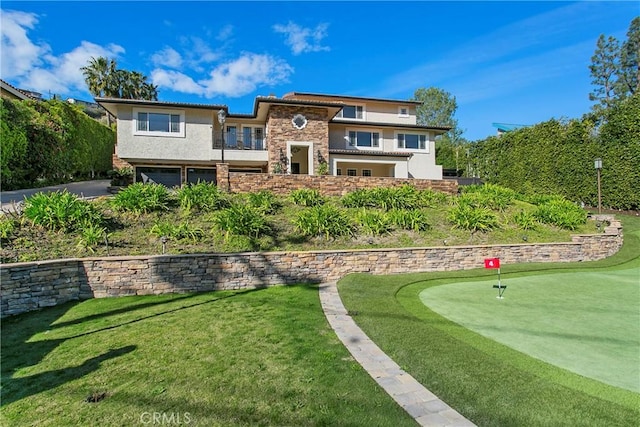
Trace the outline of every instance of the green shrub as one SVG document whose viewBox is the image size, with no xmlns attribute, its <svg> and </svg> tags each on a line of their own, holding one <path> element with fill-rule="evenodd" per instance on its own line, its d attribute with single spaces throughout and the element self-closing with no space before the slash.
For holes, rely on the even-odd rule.
<svg viewBox="0 0 640 427">
<path fill-rule="evenodd" d="M 312 207 L 303 211 L 299 212 L 294 221 L 295 228 L 306 236 L 323 236 L 327 239 L 343 236 L 352 236 L 354 233 L 354 226 L 349 216 L 343 211 L 330 205 L 321 205 Z"/>
<path fill-rule="evenodd" d="M 150 233 L 158 237 L 166 236 L 167 237 L 178 240 L 187 239 L 197 243 L 204 235 L 203 230 L 188 223 L 188 221 L 177 224 L 165 221 L 159 221 L 154 224 L 150 230 Z"/>
<path fill-rule="evenodd" d="M 538 220 L 535 215 L 531 212 L 520 211 L 513 215 L 513 219 L 514 223 L 518 225 L 520 229 L 527 230 L 533 230 L 537 229 L 539 224 Z"/>
<path fill-rule="evenodd" d="M 275 195 L 271 192 L 266 190 L 262 190 L 256 193 L 249 193 L 247 197 L 248 197 L 249 205 L 252 207 L 257 209 L 265 214 L 272 214 L 276 213 L 281 206 Z"/>
<path fill-rule="evenodd" d="M 393 224 L 387 215 L 381 212 L 373 210 L 368 210 L 363 208 L 356 216 L 356 219 L 361 231 L 365 234 L 373 235 L 376 236 L 390 233 L 393 229 Z"/>
<path fill-rule="evenodd" d="M 79 198 L 79 197 L 65 190 L 47 193 L 37 193 L 25 200 L 23 214 L 33 224 L 41 226 L 50 230 L 56 230 L 68 231 L 75 230 L 90 224 L 101 225 L 104 221 L 103 217 L 96 207 L 87 201 Z"/>
<path fill-rule="evenodd" d="M 171 204 L 171 198 L 167 188 L 160 184 L 152 183 L 147 184 L 139 183 L 135 183 L 125 188 L 114 196 L 112 200 L 112 206 L 118 210 L 130 212 L 137 214 L 146 213 L 154 211 L 164 211 L 168 210 Z"/>
<path fill-rule="evenodd" d="M 318 206 L 324 204 L 325 200 L 317 189 L 299 189 L 291 192 L 290 195 L 290 199 L 297 205 L 309 207 Z"/>
<path fill-rule="evenodd" d="M 8 240 L 12 237 L 15 230 L 15 222 L 12 218 L 8 218 L 0 215 L 0 240 L 4 241 Z"/>
<path fill-rule="evenodd" d="M 246 236 L 256 238 L 262 235 L 269 233 L 271 229 L 262 212 L 255 208 L 247 205 L 235 204 L 216 213 L 213 217 L 213 221 L 217 228 L 229 234 Z"/>
<path fill-rule="evenodd" d="M 419 198 L 419 204 L 423 207 L 432 207 L 444 204 L 447 200 L 448 196 L 444 193 L 427 189 L 420 191 L 418 196 Z"/>
<path fill-rule="evenodd" d="M 229 205 L 229 203 L 224 194 L 220 192 L 216 184 L 205 182 L 199 182 L 196 184 L 187 185 L 177 190 L 177 196 L 180 208 L 186 211 L 196 210 L 206 212 L 220 209 Z"/>
<path fill-rule="evenodd" d="M 108 236 L 107 230 L 106 228 L 96 224 L 87 224 L 80 229 L 80 234 L 77 245 L 78 249 L 83 249 L 93 253 L 95 252 L 95 247 L 100 244 L 104 242 L 106 236 Z"/>
<path fill-rule="evenodd" d="M 509 206 L 511 205 L 516 198 L 516 192 L 511 189 L 492 184 L 487 184 L 483 185 L 472 185 L 463 187 L 462 193 L 459 197 L 458 203 L 467 204 L 473 207 L 482 207 L 494 210 L 503 211 Z"/>
<path fill-rule="evenodd" d="M 459 204 L 451 209 L 448 216 L 448 220 L 452 223 L 455 228 L 471 231 L 473 233 L 478 231 L 485 232 L 498 227 L 498 221 L 496 215 L 487 208 L 479 207 L 474 207 L 467 204 Z"/>
<path fill-rule="evenodd" d="M 394 209 L 388 212 L 388 215 L 392 223 L 402 229 L 417 231 L 425 231 L 430 228 L 427 216 L 425 212 L 420 210 L 414 210 Z"/>
<path fill-rule="evenodd" d="M 348 208 L 356 208 L 377 207 L 377 203 L 374 199 L 372 191 L 367 189 L 360 189 L 348 193 L 341 198 L 342 205 Z"/>
<path fill-rule="evenodd" d="M 554 225 L 567 230 L 574 230 L 587 221 L 587 213 L 586 211 L 567 200 L 557 199 L 539 205 L 534 212 L 534 216 L 542 223 Z"/>
<path fill-rule="evenodd" d="M 381 208 L 385 210 L 398 209 L 415 209 L 421 207 L 423 202 L 420 193 L 412 186 L 404 185 L 400 187 L 386 188 L 360 189 L 343 196 L 341 200 L 343 206 L 356 208 L 365 207 L 374 207 Z"/>
</svg>

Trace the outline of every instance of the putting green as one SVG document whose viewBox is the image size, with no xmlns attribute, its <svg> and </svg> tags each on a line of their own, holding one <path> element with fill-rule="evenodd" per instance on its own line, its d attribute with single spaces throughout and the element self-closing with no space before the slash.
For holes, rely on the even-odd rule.
<svg viewBox="0 0 640 427">
<path fill-rule="evenodd" d="M 615 386 L 640 393 L 640 268 L 610 271 L 586 271 L 502 278 L 502 284 L 507 286 L 503 299 L 497 299 L 496 278 L 492 280 L 454 283 L 427 288 L 420 293 L 420 299 L 428 307 L 439 314 L 480 334 L 529 355 L 573 372 Z"/>
</svg>

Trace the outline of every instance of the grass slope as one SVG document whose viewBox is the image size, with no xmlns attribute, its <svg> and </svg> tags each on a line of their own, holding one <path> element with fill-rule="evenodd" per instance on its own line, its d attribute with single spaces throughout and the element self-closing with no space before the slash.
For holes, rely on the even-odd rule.
<svg viewBox="0 0 640 427">
<path fill-rule="evenodd" d="M 368 425 L 385 426 L 414 425 L 413 421 L 351 358 L 330 328 L 322 312 L 316 287 L 292 286 L 241 292 L 219 292 L 203 294 L 99 299 L 55 307 L 5 320 L 2 326 L 2 412 L 0 424 L 4 426 L 138 425 L 149 424 L 153 413 L 161 413 L 172 423 L 205 426 L 261 425 Z M 84 402 L 89 395 L 106 393 L 106 397 L 98 403 Z"/>
<path fill-rule="evenodd" d="M 524 426 L 572 425 L 607 426 L 637 426 L 640 419 L 640 395 L 578 375 L 526 355 L 469 330 L 426 308 L 419 299 L 420 292 L 428 287 L 459 281 L 489 279 L 495 277 L 495 271 L 475 270 L 443 273 L 422 273 L 388 276 L 376 276 L 357 274 L 348 276 L 338 283 L 341 297 L 359 325 L 384 351 L 419 381 L 458 411 L 479 425 Z M 565 271 L 610 270 L 637 268 L 640 262 L 640 218 L 622 217 L 626 241 L 620 252 L 613 257 L 597 262 L 574 264 L 524 264 L 505 266 L 503 273 L 506 278 Z"/>
</svg>

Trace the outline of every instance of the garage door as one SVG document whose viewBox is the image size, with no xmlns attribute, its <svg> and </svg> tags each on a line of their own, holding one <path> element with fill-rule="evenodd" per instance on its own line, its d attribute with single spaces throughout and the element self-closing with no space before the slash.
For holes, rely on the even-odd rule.
<svg viewBox="0 0 640 427">
<path fill-rule="evenodd" d="M 216 183 L 216 168 L 187 168 L 187 183 L 191 183 L 194 184 L 200 182 L 205 182 Z"/>
<path fill-rule="evenodd" d="M 164 185 L 168 187 L 179 186 L 181 185 L 181 168 L 177 167 L 176 168 L 164 167 L 136 167 L 136 182 L 142 182 L 146 183 L 151 182 Z"/>
</svg>

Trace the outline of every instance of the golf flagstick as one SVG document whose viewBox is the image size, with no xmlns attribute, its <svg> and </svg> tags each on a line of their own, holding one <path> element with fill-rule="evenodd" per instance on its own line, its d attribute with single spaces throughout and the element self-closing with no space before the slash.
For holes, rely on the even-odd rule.
<svg viewBox="0 0 640 427">
<path fill-rule="evenodd" d="M 484 260 L 485 268 L 490 269 L 498 269 L 498 285 L 494 285 L 493 288 L 498 288 L 498 294 L 497 299 L 503 299 L 504 289 L 505 291 L 506 287 L 501 285 L 500 266 L 500 258 L 490 258 Z"/>
</svg>

